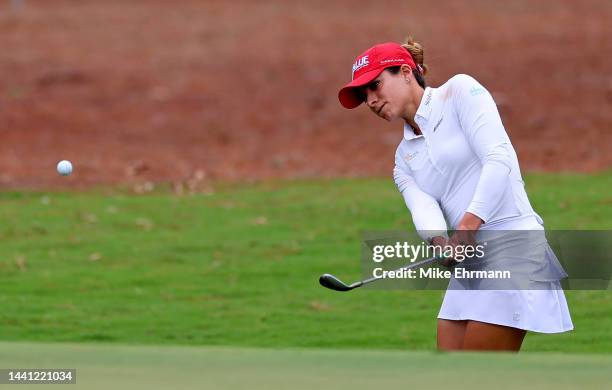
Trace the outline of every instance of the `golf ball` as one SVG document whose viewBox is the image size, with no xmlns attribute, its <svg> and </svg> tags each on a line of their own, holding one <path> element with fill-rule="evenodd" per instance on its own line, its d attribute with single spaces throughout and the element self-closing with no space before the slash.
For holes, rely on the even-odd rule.
<svg viewBox="0 0 612 390">
<path fill-rule="evenodd" d="M 67 176 L 71 174 L 73 168 L 71 162 L 67 160 L 61 160 L 57 165 L 57 170 L 59 174 L 63 176 Z"/>
</svg>

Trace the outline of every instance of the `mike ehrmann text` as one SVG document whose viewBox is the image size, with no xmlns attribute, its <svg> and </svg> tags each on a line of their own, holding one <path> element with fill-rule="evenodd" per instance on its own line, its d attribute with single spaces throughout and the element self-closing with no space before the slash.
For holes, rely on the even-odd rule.
<svg viewBox="0 0 612 390">
<path fill-rule="evenodd" d="M 378 278 L 399 279 L 449 279 L 454 276 L 457 279 L 511 279 L 511 272 L 508 270 L 490 270 L 486 271 L 482 270 L 467 270 L 463 268 L 456 268 L 452 270 L 442 270 L 437 268 L 419 269 L 402 269 L 390 271 L 383 270 L 382 268 L 375 268 L 373 271 L 373 276 Z"/>
</svg>

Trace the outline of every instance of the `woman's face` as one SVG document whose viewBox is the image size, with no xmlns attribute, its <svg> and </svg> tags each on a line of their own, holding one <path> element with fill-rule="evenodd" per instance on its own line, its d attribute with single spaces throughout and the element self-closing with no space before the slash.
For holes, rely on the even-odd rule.
<svg viewBox="0 0 612 390">
<path fill-rule="evenodd" d="M 392 121 L 396 119 L 406 117 L 405 112 L 410 96 L 409 86 L 406 81 L 407 74 L 403 68 L 396 75 L 387 70 L 385 70 L 375 79 L 368 84 L 361 88 L 361 93 L 367 106 L 378 116 L 388 121 Z"/>
</svg>

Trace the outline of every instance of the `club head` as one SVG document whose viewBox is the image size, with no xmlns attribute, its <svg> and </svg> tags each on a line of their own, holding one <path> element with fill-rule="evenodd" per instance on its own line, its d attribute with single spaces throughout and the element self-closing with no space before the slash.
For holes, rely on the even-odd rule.
<svg viewBox="0 0 612 390">
<path fill-rule="evenodd" d="M 338 291 L 347 291 L 351 290 L 355 288 L 347 285 L 334 276 L 330 274 L 324 274 L 320 276 L 319 281 L 321 285 L 327 288 Z"/>
</svg>

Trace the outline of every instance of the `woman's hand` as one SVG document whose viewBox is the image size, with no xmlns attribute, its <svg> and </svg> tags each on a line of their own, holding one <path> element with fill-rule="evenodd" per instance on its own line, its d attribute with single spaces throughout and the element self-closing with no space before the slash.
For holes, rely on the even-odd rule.
<svg viewBox="0 0 612 390">
<path fill-rule="evenodd" d="M 475 237 L 477 231 L 483 223 L 481 219 L 475 215 L 468 212 L 466 212 L 453 235 L 449 238 L 448 243 L 453 249 L 453 253 L 465 253 L 465 248 L 457 249 L 459 247 L 471 246 L 475 247 L 477 243 Z"/>
<path fill-rule="evenodd" d="M 440 253 L 444 253 L 444 250 L 449 243 L 449 240 L 442 236 L 436 236 L 431 239 L 430 242 L 431 245 L 441 248 Z M 438 262 L 442 265 L 449 268 L 453 266 L 458 263 L 455 260 L 450 257 L 444 257 Z"/>
<path fill-rule="evenodd" d="M 468 245 L 475 246 L 476 242 L 475 238 L 476 232 L 483 223 L 483 222 L 480 218 L 473 214 L 466 212 L 459 224 L 453 236 L 449 239 L 439 236 L 432 238 L 430 242 L 434 246 L 443 248 L 450 247 L 452 248 L 452 253 L 464 253 L 464 250 L 458 250 L 456 248 Z M 446 267 L 452 267 L 458 263 L 452 255 L 439 262 Z"/>
<path fill-rule="evenodd" d="M 457 230 L 477 231 L 484 222 L 477 216 L 468 212 L 466 212 L 461 220 L 458 225 Z"/>
<path fill-rule="evenodd" d="M 468 212 L 466 212 L 464 216 L 460 222 L 454 234 L 449 240 L 449 244 L 454 247 L 461 245 L 476 245 L 475 235 L 477 231 L 483 223 L 481 219 L 475 215 Z"/>
</svg>

